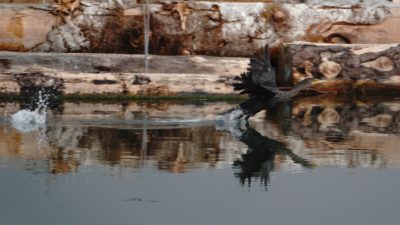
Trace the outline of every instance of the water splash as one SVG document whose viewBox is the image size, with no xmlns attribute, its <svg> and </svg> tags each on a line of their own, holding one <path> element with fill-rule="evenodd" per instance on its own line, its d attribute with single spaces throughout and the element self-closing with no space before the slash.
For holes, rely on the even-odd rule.
<svg viewBox="0 0 400 225">
<path fill-rule="evenodd" d="M 35 102 L 35 109 L 32 110 L 28 109 L 22 109 L 10 116 L 10 121 L 13 127 L 19 131 L 23 133 L 27 133 L 33 131 L 44 130 L 47 118 L 47 110 L 48 104 L 49 94 L 47 94 L 43 91 L 39 91 L 38 95 L 37 102 Z"/>
<path fill-rule="evenodd" d="M 41 113 L 40 114 L 38 110 L 33 111 L 27 110 L 24 109 L 19 111 L 12 115 L 11 116 L 11 123 L 14 128 L 23 133 L 26 133 L 38 130 L 41 128 L 43 128 L 46 122 L 46 115 L 45 113 Z"/>
</svg>

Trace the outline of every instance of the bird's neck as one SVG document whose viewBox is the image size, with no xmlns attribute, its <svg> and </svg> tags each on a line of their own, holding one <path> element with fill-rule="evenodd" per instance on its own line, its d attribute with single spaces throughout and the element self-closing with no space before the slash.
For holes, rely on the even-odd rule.
<svg viewBox="0 0 400 225">
<path fill-rule="evenodd" d="M 302 90 L 311 86 L 312 85 L 311 80 L 312 79 L 307 79 L 303 80 L 295 85 L 290 91 L 290 98 L 295 96 L 296 95 Z"/>
</svg>

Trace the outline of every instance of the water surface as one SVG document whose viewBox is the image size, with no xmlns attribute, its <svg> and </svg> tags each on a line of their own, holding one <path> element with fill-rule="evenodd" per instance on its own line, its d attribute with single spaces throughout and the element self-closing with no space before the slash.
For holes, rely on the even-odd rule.
<svg viewBox="0 0 400 225">
<path fill-rule="evenodd" d="M 332 97 L 299 98 L 292 103 L 280 105 L 274 111 L 261 112 L 251 119 L 250 126 L 214 125 L 215 115 L 236 105 L 236 103 L 216 102 L 116 102 L 109 103 L 67 102 L 47 110 L 44 122 L 38 122 L 28 129 L 20 129 L 21 120 L 13 122 L 10 118 L 27 106 L 16 102 L 1 102 L 0 108 L 0 224 L 223 224 L 353 224 L 399 224 L 398 210 L 400 206 L 400 160 L 399 143 L 400 100 L 392 99 L 339 99 Z"/>
</svg>

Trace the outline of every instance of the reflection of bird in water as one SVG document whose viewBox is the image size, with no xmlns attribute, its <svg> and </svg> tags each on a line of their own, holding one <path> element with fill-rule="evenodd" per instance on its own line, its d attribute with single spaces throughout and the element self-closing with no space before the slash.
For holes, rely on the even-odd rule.
<svg viewBox="0 0 400 225">
<path fill-rule="evenodd" d="M 248 94 L 250 98 L 236 107 L 223 114 L 224 117 L 220 117 L 220 119 L 227 120 L 247 119 L 251 116 L 262 110 L 273 106 L 280 102 L 284 102 L 289 100 L 296 95 L 302 90 L 311 86 L 320 81 L 313 78 L 308 78 L 296 84 L 291 90 L 285 91 L 279 89 L 276 84 L 275 79 L 275 70 L 271 64 L 268 52 L 268 44 L 264 50 L 263 57 L 256 56 L 250 59 L 249 67 L 246 72 L 235 78 L 234 89 L 240 91 L 240 94 Z"/>
<path fill-rule="evenodd" d="M 252 128 L 247 126 L 245 130 L 235 130 L 234 136 L 240 141 L 247 145 L 249 149 L 246 153 L 241 156 L 242 160 L 238 160 L 233 164 L 240 168 L 240 172 L 235 174 L 240 180 L 241 184 L 245 184 L 247 180 L 249 186 L 250 186 L 252 177 L 259 176 L 266 186 L 267 186 L 269 180 L 270 172 L 274 170 L 274 159 L 275 155 L 288 155 L 293 161 L 293 162 L 301 165 L 306 168 L 313 168 L 315 165 L 311 162 L 295 154 L 282 143 L 261 135 L 261 134 Z"/>
</svg>

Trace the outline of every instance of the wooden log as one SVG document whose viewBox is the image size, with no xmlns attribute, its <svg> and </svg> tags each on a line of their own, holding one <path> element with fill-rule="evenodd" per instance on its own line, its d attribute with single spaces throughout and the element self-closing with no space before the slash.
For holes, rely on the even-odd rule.
<svg viewBox="0 0 400 225">
<path fill-rule="evenodd" d="M 387 3 L 376 5 L 363 4 L 351 5 L 345 7 L 331 6 L 324 2 L 317 4 L 286 4 L 254 2 L 220 2 L 182 1 L 176 2 L 162 1 L 150 4 L 150 52 L 154 54 L 189 54 L 196 55 L 201 54 L 225 56 L 249 56 L 269 43 L 278 45 L 283 41 L 310 40 L 324 42 L 334 42 L 341 24 L 352 25 L 347 28 L 346 33 L 338 33 L 344 38 L 354 43 L 358 41 L 375 41 L 377 34 L 384 32 L 386 35 L 380 37 L 380 42 L 388 43 L 400 38 L 397 26 L 398 20 L 389 20 L 398 17 L 393 11 L 394 6 Z M 55 5 L 33 4 L 18 5 L 14 4 L 0 4 L 0 50 L 47 52 L 96 52 L 119 53 L 144 53 L 144 23 L 142 7 L 131 1 L 108 1 L 106 2 L 86 2 L 78 8 L 63 14 L 58 11 Z M 359 32 L 361 39 L 353 38 L 347 34 L 352 34 L 361 29 L 367 28 L 365 32 Z M 372 35 L 364 35 L 375 24 L 380 25 L 379 29 L 371 30 Z"/>
<path fill-rule="evenodd" d="M 370 44 L 398 43 L 400 40 L 400 29 L 397 25 L 400 21 L 400 8 L 398 4 L 393 4 L 388 11 L 382 13 L 388 15 L 386 18 L 378 23 L 372 23 L 367 21 L 361 22 L 349 22 L 325 19 L 321 19 L 318 23 L 313 24 L 307 28 L 307 32 L 303 38 L 304 41 L 314 42 L 331 43 L 363 44 L 372 43 Z M 355 6 L 354 11 L 358 11 L 361 9 L 356 7 Z"/>
<path fill-rule="evenodd" d="M 126 54 L 110 54 L 88 53 L 30 53 L 0 52 L 0 72 L 7 73 L 24 72 L 29 69 L 41 69 L 49 71 L 98 73 L 103 72 L 128 72 L 145 73 L 145 62 L 146 58 L 144 55 Z M 196 56 L 170 56 L 150 55 L 147 57 L 148 63 L 148 73 L 192 73 L 217 74 L 224 75 L 241 73 L 247 66 L 248 58 L 234 57 L 222 57 L 204 56 L 200 55 Z"/>
<path fill-rule="evenodd" d="M 327 81 L 317 88 L 321 91 L 334 91 L 339 92 L 343 91 L 347 93 L 356 91 L 364 93 L 377 92 L 391 92 L 398 93 L 400 90 L 400 44 L 322 44 L 302 42 L 287 43 L 285 47 L 290 58 L 289 63 L 291 63 L 294 83 L 309 77 L 321 78 Z"/>
<path fill-rule="evenodd" d="M 227 95 L 236 94 L 230 85 L 233 77 L 245 71 L 248 63 L 248 58 L 231 58 L 204 56 L 158 56 L 152 55 L 148 56 L 149 63 L 148 74 L 144 74 L 144 56 L 140 55 L 60 53 L 24 53 L 0 52 L 0 93 L 5 94 L 20 94 L 22 87 L 50 87 L 55 88 L 65 95 L 119 95 L 134 96 L 138 95 L 153 96 L 171 96 L 193 94 L 208 94 Z M 292 63 L 293 79 L 294 83 L 307 77 L 325 78 L 326 82 L 317 87 L 317 91 L 331 91 L 349 93 L 359 92 L 364 94 L 383 93 L 399 94 L 399 44 L 363 45 L 338 45 L 297 42 L 286 44 L 287 58 L 282 58 Z"/>
<path fill-rule="evenodd" d="M 193 94 L 207 94 L 226 95 L 235 94 L 231 85 L 233 77 L 246 70 L 248 59 L 205 56 L 156 56 L 151 54 L 148 58 L 149 63 L 148 74 L 145 73 L 145 57 L 140 55 L 99 54 L 61 53 L 24 53 L 0 52 L 0 94 L 20 94 L 22 88 L 49 88 L 56 89 L 65 95 L 122 95 L 131 96 L 135 95 L 156 96 L 171 96 Z"/>
</svg>

